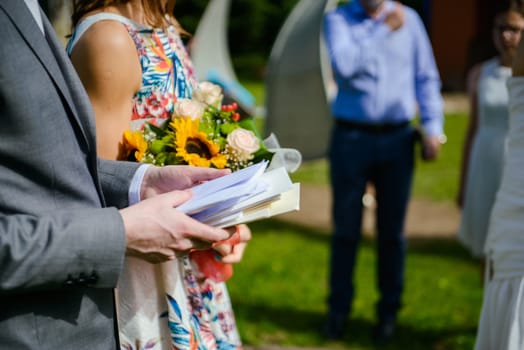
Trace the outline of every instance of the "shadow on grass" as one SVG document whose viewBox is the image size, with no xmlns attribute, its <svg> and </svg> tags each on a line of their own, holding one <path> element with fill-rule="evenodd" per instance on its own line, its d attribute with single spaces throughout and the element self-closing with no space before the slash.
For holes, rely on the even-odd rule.
<svg viewBox="0 0 524 350">
<path fill-rule="evenodd" d="M 408 240 L 408 254 L 417 254 L 432 255 L 440 257 L 464 260 L 473 264 L 478 264 L 468 251 L 457 242 L 455 238 L 426 236 L 424 237 L 410 237 Z M 289 232 L 302 238 L 318 242 L 323 242 L 329 246 L 330 240 L 330 232 L 315 229 L 302 225 L 276 219 L 268 219 L 248 224 L 256 235 L 278 231 Z M 373 248 L 375 245 L 375 239 L 368 236 L 362 236 L 362 245 Z"/>
<path fill-rule="evenodd" d="M 417 293 L 412 293 L 411 312 L 400 319 L 395 339 L 387 346 L 376 346 L 370 336 L 373 325 L 372 315 L 367 317 L 357 313 L 349 322 L 344 339 L 337 342 L 326 342 L 321 334 L 324 322 L 324 301 L 325 291 L 321 281 L 325 278 L 323 270 L 327 267 L 325 259 L 315 259 L 314 273 L 310 279 L 299 278 L 287 280 L 290 275 L 267 267 L 265 255 L 261 254 L 253 269 L 244 271 L 244 276 L 257 274 L 261 279 L 262 283 L 249 283 L 239 283 L 237 288 L 255 288 L 264 292 L 254 293 L 260 297 L 244 298 L 241 293 L 232 293 L 236 319 L 245 325 L 240 324 L 240 329 L 244 331 L 243 338 L 254 345 L 267 344 L 290 344 L 308 347 L 316 346 L 328 349 L 454 349 L 472 349 L 475 336 L 477 316 L 474 311 L 478 306 L 467 302 L 471 296 L 465 296 L 454 289 L 434 283 L 429 284 L 436 290 L 419 291 L 428 287 L 427 282 L 441 276 L 447 277 L 449 265 L 438 263 L 439 269 L 432 270 L 433 277 L 429 278 L 422 271 L 414 275 L 418 278 L 412 280 L 411 291 L 418 287 Z M 300 247 L 315 246 L 323 246 L 322 254 L 329 249 L 330 235 L 308 227 L 274 219 L 269 219 L 249 224 L 253 232 L 253 240 L 271 237 L 265 247 L 270 249 L 276 238 L 283 235 L 294 238 L 288 242 L 307 241 Z M 422 261 L 431 268 L 432 258 L 454 262 L 460 260 L 461 264 L 475 266 L 476 262 L 471 259 L 469 253 L 453 239 L 433 238 L 414 238 L 409 240 L 408 260 L 415 256 Z M 458 308 L 441 310 L 441 306 L 419 314 L 432 300 L 449 303 L 449 298 L 463 298 L 453 302 Z M 374 282 L 359 284 L 364 286 L 361 290 L 367 293 L 359 299 L 366 305 L 373 304 Z M 291 266 L 308 270 L 306 258 L 292 260 Z M 373 250 L 375 243 L 373 238 L 365 237 L 361 246 L 367 250 Z M 365 273 L 372 272 L 375 260 L 368 255 Z M 285 267 L 290 249 L 286 249 L 278 258 Z M 463 312 L 470 321 L 452 315 Z M 278 286 L 278 292 L 270 292 L 273 285 Z M 417 270 L 418 266 L 412 265 L 412 272 Z M 476 269 L 466 269 L 465 275 Z M 287 283 L 289 290 L 281 287 Z M 454 274 L 455 278 L 460 278 L 461 274 Z M 317 287 L 311 287 L 312 280 Z M 319 264 L 323 264 L 322 269 L 318 269 Z M 369 278 L 370 274 L 366 274 L 363 278 Z M 310 297 L 312 293 L 314 297 L 313 302 Z M 478 295 L 473 291 L 473 297 Z M 444 321 L 449 317 L 449 322 Z"/>
<path fill-rule="evenodd" d="M 315 333 L 316 344 L 294 344 L 301 346 L 317 346 L 328 349 L 334 348 L 385 349 L 408 349 L 412 350 L 443 349 L 455 349 L 457 344 L 461 348 L 473 347 L 472 343 L 476 333 L 475 327 L 460 327 L 432 329 L 425 330 L 404 325 L 400 322 L 397 326 L 395 336 L 388 344 L 376 344 L 371 337 L 373 325 L 372 321 L 361 318 L 353 318 L 348 321 L 344 336 L 341 340 L 334 342 L 324 341 L 322 333 L 324 322 L 324 314 L 288 308 L 277 308 L 270 305 L 253 305 L 248 302 L 237 300 L 235 304 L 236 314 L 242 314 L 242 318 L 253 325 L 259 325 L 260 332 L 264 333 L 264 320 L 271 319 L 273 326 L 285 330 L 289 337 L 300 336 L 300 334 Z M 259 334 L 263 338 L 271 340 L 271 335 L 264 336 Z"/>
</svg>

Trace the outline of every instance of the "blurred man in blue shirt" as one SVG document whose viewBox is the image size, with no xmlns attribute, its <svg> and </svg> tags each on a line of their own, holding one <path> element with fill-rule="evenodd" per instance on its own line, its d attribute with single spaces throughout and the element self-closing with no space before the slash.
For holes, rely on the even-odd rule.
<svg viewBox="0 0 524 350">
<path fill-rule="evenodd" d="M 335 228 L 332 238 L 330 269 L 330 286 L 326 332 L 327 338 L 336 339 L 343 337 L 347 315 L 350 311 L 354 292 L 353 277 L 358 242 L 361 236 L 362 200 L 368 182 L 374 183 L 377 205 L 378 285 L 380 296 L 377 306 L 377 324 L 374 328 L 374 340 L 387 340 L 393 336 L 397 313 L 401 306 L 401 297 L 404 281 L 405 241 L 403 230 L 414 165 L 414 146 L 417 139 L 421 140 L 424 160 L 432 160 L 437 157 L 443 137 L 443 105 L 440 90 L 441 85 L 431 46 L 421 19 L 413 9 L 389 0 L 354 0 L 326 14 L 324 32 L 338 91 L 332 106 L 334 125 L 330 151 L 331 181 L 333 193 L 333 217 Z M 411 124 L 418 108 L 422 132 L 418 132 Z"/>
</svg>

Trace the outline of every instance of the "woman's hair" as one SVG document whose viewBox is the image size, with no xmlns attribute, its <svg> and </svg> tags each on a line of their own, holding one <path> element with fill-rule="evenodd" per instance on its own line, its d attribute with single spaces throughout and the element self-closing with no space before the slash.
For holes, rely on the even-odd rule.
<svg viewBox="0 0 524 350">
<path fill-rule="evenodd" d="M 514 7 L 515 11 L 519 12 L 520 14 L 524 15 L 524 1 L 522 0 L 514 0 Z"/>
<path fill-rule="evenodd" d="M 187 34 L 175 19 L 173 14 L 175 1 L 166 1 L 165 6 L 161 5 L 160 1 L 141 0 L 142 6 L 143 7 L 147 24 L 157 28 L 164 28 L 168 25 L 171 24 L 176 27 L 180 34 Z M 76 26 L 83 16 L 92 11 L 103 9 L 110 6 L 124 4 L 128 3 L 131 0 L 73 0 L 73 12 L 71 18 L 73 27 Z"/>
<path fill-rule="evenodd" d="M 497 1 L 494 5 L 494 12 L 493 12 L 495 16 L 499 14 L 505 13 L 509 11 L 514 11 L 524 16 L 524 0 L 497 0 Z"/>
</svg>

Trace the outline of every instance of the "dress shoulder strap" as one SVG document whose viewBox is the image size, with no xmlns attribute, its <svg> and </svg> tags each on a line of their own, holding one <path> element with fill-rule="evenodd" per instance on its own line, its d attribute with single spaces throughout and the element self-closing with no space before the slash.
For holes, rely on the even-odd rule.
<svg viewBox="0 0 524 350">
<path fill-rule="evenodd" d="M 73 48 L 81 37 L 94 23 L 105 20 L 112 20 L 120 22 L 125 25 L 130 25 L 128 26 L 139 28 L 143 26 L 133 21 L 126 17 L 113 13 L 101 12 L 87 17 L 77 24 L 67 45 L 66 50 L 68 55 L 72 55 L 71 54 Z"/>
</svg>

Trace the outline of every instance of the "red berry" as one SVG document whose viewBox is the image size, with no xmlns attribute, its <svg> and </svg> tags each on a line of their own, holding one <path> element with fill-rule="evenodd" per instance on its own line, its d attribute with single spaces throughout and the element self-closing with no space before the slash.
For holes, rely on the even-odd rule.
<svg viewBox="0 0 524 350">
<path fill-rule="evenodd" d="M 232 117 L 233 121 L 237 121 L 240 120 L 240 114 L 238 113 L 234 113 Z"/>
<path fill-rule="evenodd" d="M 231 105 L 233 109 L 233 110 L 237 110 L 238 106 L 239 105 L 235 102 L 234 101 Z"/>
</svg>

